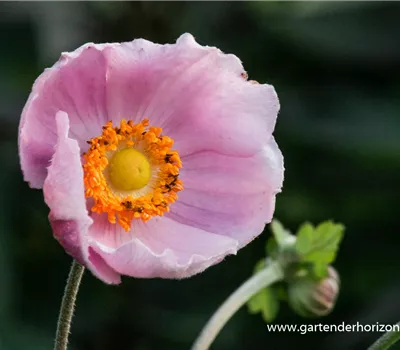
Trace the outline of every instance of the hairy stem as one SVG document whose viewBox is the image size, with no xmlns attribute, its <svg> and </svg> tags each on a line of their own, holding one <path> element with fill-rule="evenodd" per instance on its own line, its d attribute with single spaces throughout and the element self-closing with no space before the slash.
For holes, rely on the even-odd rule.
<svg viewBox="0 0 400 350">
<path fill-rule="evenodd" d="M 68 338 L 70 331 L 71 323 L 75 306 L 76 297 L 78 292 L 81 281 L 84 271 L 84 267 L 74 260 L 72 264 L 65 289 L 59 314 L 55 343 L 54 350 L 66 350 L 68 343 Z"/>
<path fill-rule="evenodd" d="M 374 343 L 367 349 L 369 350 L 384 350 L 388 349 L 397 342 L 400 338 L 400 322 L 395 325 L 394 325 L 392 330 L 384 334 Z"/>
<path fill-rule="evenodd" d="M 268 286 L 282 279 L 283 277 L 283 272 L 279 264 L 275 262 L 273 262 L 246 281 L 235 291 L 226 300 L 217 310 L 205 326 L 192 347 L 192 350 L 204 350 L 208 349 L 223 327 L 239 308 L 243 305 L 255 294 L 263 288 Z"/>
</svg>

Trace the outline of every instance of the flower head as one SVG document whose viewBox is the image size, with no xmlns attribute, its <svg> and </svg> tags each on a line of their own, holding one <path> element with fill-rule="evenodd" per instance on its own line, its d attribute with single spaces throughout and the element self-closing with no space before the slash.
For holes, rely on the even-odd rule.
<svg viewBox="0 0 400 350">
<path fill-rule="evenodd" d="M 120 276 L 178 278 L 191 276 L 222 260 L 227 254 L 234 254 L 262 232 L 264 225 L 271 220 L 275 205 L 275 196 L 281 189 L 283 178 L 283 159 L 272 135 L 279 107 L 277 96 L 272 86 L 250 82 L 237 56 L 224 54 L 217 48 L 200 46 L 190 34 L 183 34 L 175 44 L 160 45 L 141 39 L 126 43 L 86 44 L 71 53 L 63 53 L 59 61 L 37 79 L 22 114 L 19 133 L 19 153 L 25 180 L 34 188 L 43 188 L 44 198 L 50 209 L 49 219 L 55 236 L 67 252 L 90 269 L 93 274 L 107 283 L 120 283 Z"/>
</svg>

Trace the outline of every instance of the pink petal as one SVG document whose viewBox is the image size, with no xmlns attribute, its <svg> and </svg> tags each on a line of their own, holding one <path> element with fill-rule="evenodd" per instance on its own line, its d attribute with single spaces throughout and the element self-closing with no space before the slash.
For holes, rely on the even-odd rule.
<svg viewBox="0 0 400 350">
<path fill-rule="evenodd" d="M 253 84 L 243 79 L 244 70 L 237 56 L 224 54 L 216 48 L 199 46 L 190 34 L 184 34 L 173 45 L 159 45 L 140 39 L 129 43 L 96 45 L 89 43 L 71 53 L 64 53 L 56 64 L 41 75 L 36 81 L 21 118 L 19 144 L 21 164 L 25 179 L 36 189 L 42 186 L 47 173 L 46 167 L 49 163 L 56 138 L 54 116 L 59 110 L 68 113 L 71 123 L 71 137 L 77 139 L 82 150 L 87 148 L 85 141 L 101 134 L 101 127 L 111 118 L 116 124 L 123 118 L 139 121 L 147 117 L 153 125 L 163 127 L 165 134 L 171 136 L 182 156 L 203 150 L 211 150 L 230 155 L 250 156 L 260 150 L 265 139 L 273 130 L 279 106 L 274 88 L 269 85 Z"/>
<path fill-rule="evenodd" d="M 195 189 L 210 192 L 232 194 L 256 194 L 263 191 L 276 192 L 280 191 L 283 181 L 283 157 L 273 137 L 269 140 L 262 150 L 253 156 L 244 158 L 231 156 L 208 151 L 196 153 L 182 158 L 183 166 L 180 173 L 180 178 L 183 180 L 185 189 Z"/>
<path fill-rule="evenodd" d="M 69 125 L 68 115 L 63 112 L 59 112 L 56 116 L 57 134 L 58 138 L 56 143 L 54 155 L 48 168 L 48 174 L 43 187 L 45 201 L 50 209 L 49 219 L 52 227 L 55 238 L 62 244 L 66 251 L 81 263 L 86 265 L 99 278 L 108 283 L 119 283 L 120 279 L 119 275 L 107 266 L 95 252 L 89 256 L 89 250 L 87 234 L 89 228 L 93 221 L 89 216 L 87 212 L 84 194 L 83 175 L 83 171 L 80 156 L 80 150 L 77 141 L 68 137 Z"/>
<path fill-rule="evenodd" d="M 109 46 L 104 49 L 108 69 L 107 74 L 107 84 L 108 115 L 118 122 L 122 117 L 136 121 L 149 118 L 151 124 L 162 127 L 165 134 L 175 139 L 175 146 L 183 156 L 201 150 L 212 150 L 231 155 L 250 156 L 261 149 L 265 139 L 269 137 L 273 131 L 279 107 L 279 103 L 274 88 L 269 85 L 253 84 L 243 79 L 244 70 L 240 61 L 236 56 L 224 54 L 216 48 L 199 46 L 190 34 L 183 34 L 174 45 L 158 45 L 142 39 L 116 46 Z"/>
<path fill-rule="evenodd" d="M 70 135 L 78 140 L 81 148 L 87 147 L 85 142 L 94 136 L 101 134 L 101 127 L 107 120 L 107 114 L 105 104 L 106 75 L 105 60 L 101 53 L 102 45 L 87 44 L 70 54 L 64 53 L 59 60 L 52 68 L 48 69 L 36 80 L 29 98 L 24 108 L 21 119 L 19 143 L 21 164 L 25 180 L 30 182 L 32 187 L 41 188 L 45 179 L 47 172 L 46 168 L 49 164 L 54 146 L 57 139 L 55 117 L 58 111 L 63 111 L 68 114 L 71 126 Z"/>
<path fill-rule="evenodd" d="M 209 152 L 195 154 L 184 158 L 181 174 L 185 189 L 180 193 L 178 201 L 171 205 L 171 211 L 167 216 L 181 223 L 197 227 L 206 231 L 229 236 L 240 241 L 240 246 L 243 246 L 261 233 L 266 223 L 271 221 L 275 206 L 275 195 L 281 190 L 283 179 L 283 156 L 272 137 L 267 146 L 255 156 L 248 158 L 239 158 L 226 156 Z"/>
<path fill-rule="evenodd" d="M 199 229 L 181 224 L 164 217 L 155 217 L 147 223 L 139 221 L 133 223 L 131 234 L 131 239 L 123 242 L 117 238 L 114 242 L 110 237 L 128 238 L 120 226 L 108 223 L 105 216 L 100 216 L 90 229 L 91 241 L 91 246 L 104 260 L 107 264 L 120 274 L 136 277 L 147 278 L 159 277 L 166 278 L 183 278 L 192 276 L 219 262 L 228 254 L 236 254 L 238 242 L 231 238 L 206 232 Z"/>
</svg>

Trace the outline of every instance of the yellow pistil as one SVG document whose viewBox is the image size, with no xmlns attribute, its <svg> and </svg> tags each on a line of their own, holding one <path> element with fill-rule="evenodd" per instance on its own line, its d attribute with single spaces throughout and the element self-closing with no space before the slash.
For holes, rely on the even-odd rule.
<svg viewBox="0 0 400 350">
<path fill-rule="evenodd" d="M 109 177 L 112 183 L 118 190 L 127 191 L 137 190 L 142 188 L 148 184 L 151 176 L 151 167 L 146 157 L 140 152 L 132 148 L 126 148 L 115 152 L 115 153 L 111 158 L 108 165 L 108 169 Z"/>
<path fill-rule="evenodd" d="M 154 216 L 160 216 L 169 211 L 169 205 L 178 199 L 177 193 L 183 189 L 182 183 L 179 179 L 179 170 L 182 166 L 179 154 L 171 149 L 173 142 L 171 138 L 161 135 L 162 128 L 150 127 L 146 119 L 136 125 L 131 121 L 122 120 L 119 127 L 113 127 L 112 122 L 108 122 L 103 128 L 102 135 L 87 141 L 91 146 L 84 156 L 84 181 L 86 197 L 93 198 L 94 204 L 91 210 L 96 213 L 108 213 L 108 220 L 112 223 L 118 223 L 128 232 L 133 219 L 147 221 Z"/>
</svg>

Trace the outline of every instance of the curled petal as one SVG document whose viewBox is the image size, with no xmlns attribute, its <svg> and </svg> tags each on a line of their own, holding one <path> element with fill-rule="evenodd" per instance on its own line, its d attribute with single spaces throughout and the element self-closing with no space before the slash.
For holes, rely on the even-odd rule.
<svg viewBox="0 0 400 350">
<path fill-rule="evenodd" d="M 57 131 L 57 140 L 54 153 L 43 188 L 45 201 L 50 209 L 49 219 L 52 227 L 55 238 L 62 244 L 66 251 L 81 263 L 89 267 L 95 275 L 108 283 L 119 283 L 120 279 L 119 275 L 105 264 L 99 256 L 94 252 L 89 255 L 89 250 L 87 234 L 89 228 L 93 221 L 88 215 L 86 207 L 86 203 L 84 195 L 83 172 L 80 157 L 80 150 L 76 140 L 68 138 L 69 125 L 68 114 L 61 112 L 56 115 Z"/>
<path fill-rule="evenodd" d="M 101 217 L 90 227 L 91 246 L 104 260 L 107 264 L 120 274 L 137 277 L 148 278 L 156 277 L 169 278 L 182 278 L 189 277 L 219 262 L 228 254 L 236 254 L 238 242 L 231 238 L 206 232 L 190 226 L 184 225 L 164 217 L 156 217 L 146 223 L 136 221 L 129 236 L 125 233 L 121 227 L 108 223 L 106 217 Z"/>
</svg>

